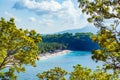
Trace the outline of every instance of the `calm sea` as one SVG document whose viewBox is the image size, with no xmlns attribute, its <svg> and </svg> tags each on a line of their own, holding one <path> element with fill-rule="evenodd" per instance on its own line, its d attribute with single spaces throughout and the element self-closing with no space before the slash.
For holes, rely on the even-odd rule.
<svg viewBox="0 0 120 80">
<path fill-rule="evenodd" d="M 54 57 L 44 60 L 37 61 L 37 67 L 26 66 L 26 72 L 24 73 L 20 73 L 18 77 L 18 80 L 38 80 L 38 78 L 36 76 L 37 73 L 40 73 L 46 70 L 48 70 L 57 66 L 58 66 L 69 72 L 70 71 L 74 70 L 73 69 L 72 67 L 75 65 L 80 64 L 83 66 L 90 68 L 94 70 L 96 69 L 96 66 L 101 66 L 102 63 L 98 62 L 100 63 L 95 63 L 91 58 L 91 52 L 75 51 L 73 51 L 68 54 L 63 55 Z"/>
</svg>

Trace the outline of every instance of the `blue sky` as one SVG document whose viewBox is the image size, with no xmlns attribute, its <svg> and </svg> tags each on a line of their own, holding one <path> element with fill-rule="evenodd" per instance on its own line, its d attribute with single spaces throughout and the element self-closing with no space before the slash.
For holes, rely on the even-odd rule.
<svg viewBox="0 0 120 80">
<path fill-rule="evenodd" d="M 11 17 L 15 18 L 15 22 L 18 28 L 29 29 L 29 30 L 33 29 L 35 30 L 39 33 L 44 34 L 53 33 L 65 30 L 72 29 L 76 29 L 84 27 L 89 24 L 88 23 L 86 19 L 88 17 L 80 12 L 82 11 L 78 8 L 78 5 L 77 0 L 0 0 L 0 17 L 3 17 L 7 19 L 8 21 Z"/>
</svg>

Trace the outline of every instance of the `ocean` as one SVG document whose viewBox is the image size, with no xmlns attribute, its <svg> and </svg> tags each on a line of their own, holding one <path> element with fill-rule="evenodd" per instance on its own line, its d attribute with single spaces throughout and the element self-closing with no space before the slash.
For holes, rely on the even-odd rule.
<svg viewBox="0 0 120 80">
<path fill-rule="evenodd" d="M 60 67 L 65 70 L 69 72 L 71 72 L 73 70 L 73 66 L 79 64 L 80 64 L 85 67 L 92 68 L 90 69 L 95 70 L 96 68 L 96 66 L 100 66 L 103 64 L 100 62 L 97 63 L 91 59 L 92 54 L 90 53 L 92 52 L 82 51 L 73 51 L 69 53 L 64 55 L 56 56 L 50 58 L 45 60 L 41 60 L 36 62 L 37 66 L 37 67 L 28 66 L 24 66 L 26 67 L 26 72 L 24 73 L 19 73 L 18 76 L 18 80 L 38 80 L 37 75 L 36 77 L 37 73 L 42 73 L 42 72 L 50 69 L 56 67 Z"/>
</svg>

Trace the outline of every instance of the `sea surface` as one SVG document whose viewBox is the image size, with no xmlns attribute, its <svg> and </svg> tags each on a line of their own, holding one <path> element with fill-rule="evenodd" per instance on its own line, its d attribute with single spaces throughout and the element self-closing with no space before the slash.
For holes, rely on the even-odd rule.
<svg viewBox="0 0 120 80">
<path fill-rule="evenodd" d="M 73 70 L 73 66 L 78 64 L 82 64 L 80 65 L 90 68 L 94 70 L 96 69 L 96 66 L 100 66 L 103 64 L 100 62 L 97 63 L 91 59 L 91 54 L 92 56 L 91 52 L 83 51 L 73 51 L 69 53 L 64 55 L 56 56 L 50 58 L 45 60 L 41 60 L 36 62 L 37 63 L 37 67 L 26 66 L 26 72 L 24 73 L 20 73 L 18 76 L 18 80 L 38 80 L 37 76 L 36 78 L 37 73 L 41 73 L 46 70 L 48 70 L 55 67 L 59 67 L 58 66 L 65 70 L 69 72 Z"/>
</svg>

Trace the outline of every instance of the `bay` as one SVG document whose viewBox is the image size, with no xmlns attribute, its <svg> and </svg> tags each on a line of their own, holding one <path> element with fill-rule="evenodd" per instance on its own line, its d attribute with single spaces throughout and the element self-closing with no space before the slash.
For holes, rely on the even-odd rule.
<svg viewBox="0 0 120 80">
<path fill-rule="evenodd" d="M 50 69 L 56 67 L 60 67 L 65 70 L 69 72 L 71 72 L 73 70 L 73 66 L 79 64 L 80 64 L 85 67 L 92 68 L 90 69 L 95 70 L 96 68 L 96 66 L 101 66 L 102 64 L 101 62 L 97 63 L 91 59 L 92 54 L 90 53 L 92 52 L 82 51 L 73 51 L 67 54 L 53 57 L 50 58 L 45 60 L 41 60 L 36 62 L 37 66 L 38 67 L 25 66 L 26 68 L 26 72 L 24 73 L 20 73 L 18 76 L 18 80 L 38 80 L 37 76 L 36 78 L 37 73 L 42 73 L 42 72 Z"/>
</svg>

